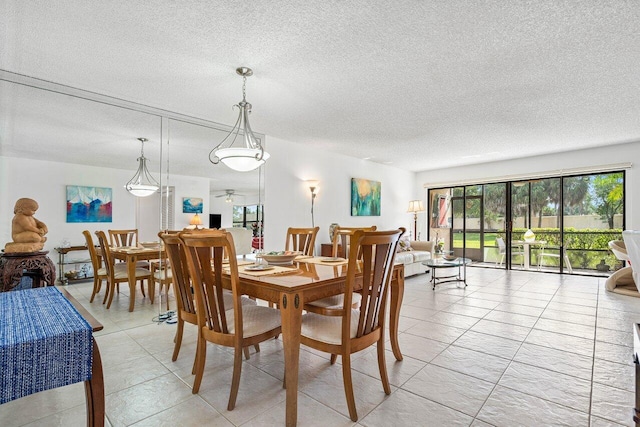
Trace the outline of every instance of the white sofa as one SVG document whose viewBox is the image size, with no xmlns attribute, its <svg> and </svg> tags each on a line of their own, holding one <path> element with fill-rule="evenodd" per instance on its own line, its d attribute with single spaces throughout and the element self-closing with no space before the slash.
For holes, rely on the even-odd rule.
<svg viewBox="0 0 640 427">
<path fill-rule="evenodd" d="M 422 265 L 422 262 L 433 258 L 433 248 L 434 246 L 432 241 L 409 241 L 412 250 L 408 251 L 399 251 L 396 253 L 395 262 L 397 264 L 404 264 L 404 275 L 407 277 L 426 272 L 428 271 L 428 267 Z"/>
</svg>

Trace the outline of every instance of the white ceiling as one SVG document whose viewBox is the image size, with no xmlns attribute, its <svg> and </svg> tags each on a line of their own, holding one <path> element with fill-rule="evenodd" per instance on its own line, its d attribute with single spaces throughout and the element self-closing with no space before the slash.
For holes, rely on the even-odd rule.
<svg viewBox="0 0 640 427">
<path fill-rule="evenodd" d="M 144 1 L 71 0 L 50 2 L 23 0 L 0 1 L 0 69 L 229 125 L 236 120 L 231 106 L 241 100 L 242 79 L 234 72 L 238 66 L 250 66 L 256 74 L 247 81 L 247 100 L 253 104 L 252 128 L 270 137 L 277 137 L 306 146 L 371 160 L 415 171 L 535 155 L 640 140 L 640 9 L 637 0 L 533 1 L 408 0 L 386 1 L 220 1 L 216 0 Z M 137 156 L 136 137 L 158 138 L 157 120 L 135 112 L 115 112 L 106 106 L 87 107 L 86 103 L 24 87 L 17 89 L 2 84 L 0 154 L 28 156 L 43 152 L 43 145 L 56 145 L 47 158 L 69 160 L 81 140 L 103 155 L 130 150 L 129 156 Z M 185 126 L 187 145 L 172 158 L 192 174 L 212 177 L 206 156 L 217 141 L 205 131 Z M 219 189 L 232 187 L 221 181 Z"/>
</svg>

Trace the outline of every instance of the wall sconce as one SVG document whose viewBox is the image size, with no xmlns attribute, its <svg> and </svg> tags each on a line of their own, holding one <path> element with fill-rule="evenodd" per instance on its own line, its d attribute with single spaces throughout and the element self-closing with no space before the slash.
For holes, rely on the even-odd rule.
<svg viewBox="0 0 640 427">
<path fill-rule="evenodd" d="M 317 195 L 318 185 L 318 181 L 312 180 L 308 180 L 307 183 L 311 193 L 311 211 L 312 227 L 315 227 L 314 216 L 314 202 Z"/>
<path fill-rule="evenodd" d="M 202 220 L 200 216 L 196 213 L 191 219 L 190 221 L 190 225 L 194 226 L 195 229 L 202 228 Z"/>
<path fill-rule="evenodd" d="M 407 212 L 409 213 L 413 213 L 414 217 L 414 239 L 417 240 L 417 213 L 419 212 L 423 212 L 424 210 L 423 204 L 421 200 L 413 200 L 409 202 L 409 206 Z"/>
</svg>

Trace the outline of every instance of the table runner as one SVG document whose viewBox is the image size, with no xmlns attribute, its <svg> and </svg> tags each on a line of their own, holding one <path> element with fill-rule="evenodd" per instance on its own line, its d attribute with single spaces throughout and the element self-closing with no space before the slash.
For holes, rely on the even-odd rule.
<svg viewBox="0 0 640 427">
<path fill-rule="evenodd" d="M 93 341 L 92 328 L 55 286 L 10 292 L 0 293 L 0 404 L 37 392 L 91 379 L 91 372 Z"/>
</svg>

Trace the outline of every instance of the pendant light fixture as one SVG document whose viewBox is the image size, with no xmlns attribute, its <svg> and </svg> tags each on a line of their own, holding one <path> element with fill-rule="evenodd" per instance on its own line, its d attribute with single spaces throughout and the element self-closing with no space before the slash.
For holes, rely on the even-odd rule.
<svg viewBox="0 0 640 427">
<path fill-rule="evenodd" d="M 252 106 L 246 99 L 246 78 L 254 74 L 250 68 L 244 67 L 236 68 L 236 73 L 243 77 L 243 97 L 242 101 L 235 105 L 239 110 L 237 121 L 228 135 L 215 147 L 209 152 L 209 160 L 214 164 L 221 162 L 231 169 L 242 172 L 250 171 L 255 169 L 262 165 L 271 156 L 264 149 L 260 141 L 252 132 L 249 122 L 248 117 L 251 112 Z M 235 147 L 233 146 L 236 140 L 241 134 L 244 145 Z"/>
<path fill-rule="evenodd" d="M 157 192 L 160 186 L 156 180 L 152 177 L 147 168 L 146 163 L 147 159 L 144 155 L 144 142 L 149 140 L 145 138 L 137 138 L 141 143 L 141 154 L 138 160 L 139 164 L 137 172 L 125 186 L 126 189 L 133 195 L 137 197 L 146 197 Z"/>
</svg>

